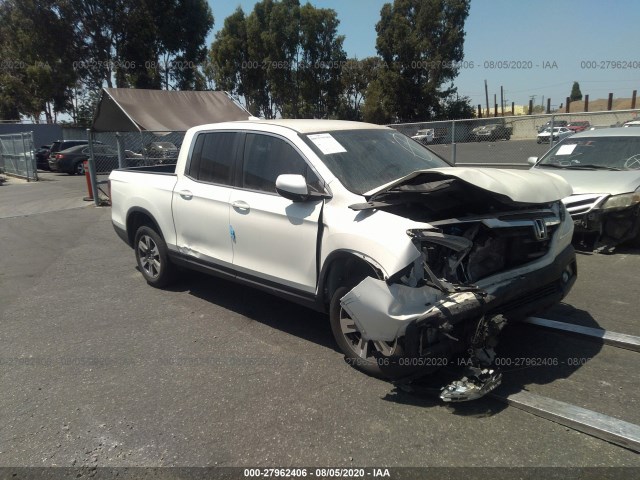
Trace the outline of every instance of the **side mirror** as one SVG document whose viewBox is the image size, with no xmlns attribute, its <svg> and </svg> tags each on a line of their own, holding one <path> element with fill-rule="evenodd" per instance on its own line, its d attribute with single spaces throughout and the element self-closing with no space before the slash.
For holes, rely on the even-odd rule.
<svg viewBox="0 0 640 480">
<path fill-rule="evenodd" d="M 531 156 L 533 157 L 528 157 L 527 161 L 529 165 L 535 165 L 538 160 L 538 157 L 535 157 Z"/>
<path fill-rule="evenodd" d="M 302 175 L 296 174 L 282 174 L 277 177 L 276 182 L 276 192 L 283 197 L 293 201 L 294 202 L 303 202 L 309 200 L 309 193 L 307 184 L 305 179 Z"/>
</svg>

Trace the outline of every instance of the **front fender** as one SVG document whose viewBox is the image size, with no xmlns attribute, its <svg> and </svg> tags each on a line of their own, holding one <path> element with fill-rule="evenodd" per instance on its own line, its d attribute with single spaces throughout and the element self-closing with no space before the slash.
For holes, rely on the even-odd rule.
<svg viewBox="0 0 640 480">
<path fill-rule="evenodd" d="M 407 230 L 417 228 L 432 228 L 429 224 L 416 222 L 380 210 L 368 211 L 354 211 L 346 209 L 331 209 L 327 203 L 324 219 L 325 225 L 322 241 L 321 263 L 323 264 L 334 251 L 347 251 L 375 266 L 379 269 L 385 279 L 394 274 L 414 261 L 420 254 L 407 234 Z"/>
</svg>

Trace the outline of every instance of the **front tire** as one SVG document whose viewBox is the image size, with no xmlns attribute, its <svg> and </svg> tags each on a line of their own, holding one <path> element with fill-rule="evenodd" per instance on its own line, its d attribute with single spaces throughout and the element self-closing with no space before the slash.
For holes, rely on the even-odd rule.
<svg viewBox="0 0 640 480">
<path fill-rule="evenodd" d="M 166 244 L 162 237 L 154 230 L 148 226 L 141 226 L 136 233 L 134 241 L 134 248 L 138 267 L 148 284 L 154 287 L 159 288 L 165 287 L 173 281 L 175 268 L 168 256 L 168 249 Z"/>
<path fill-rule="evenodd" d="M 400 358 L 404 358 L 404 352 L 401 345 L 396 342 L 376 341 L 364 341 L 354 322 L 342 307 L 340 301 L 352 288 L 340 287 L 333 294 L 330 305 L 330 323 L 332 332 L 337 343 L 344 355 L 347 363 L 357 369 L 371 376 L 386 380 L 398 380 L 415 375 L 419 368 L 406 366 L 402 366 L 402 362 L 399 362 Z"/>
</svg>

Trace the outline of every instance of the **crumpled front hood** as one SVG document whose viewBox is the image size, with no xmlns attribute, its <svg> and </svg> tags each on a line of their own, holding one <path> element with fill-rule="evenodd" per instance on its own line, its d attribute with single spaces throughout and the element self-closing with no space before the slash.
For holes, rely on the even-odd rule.
<svg viewBox="0 0 640 480">
<path fill-rule="evenodd" d="M 554 173 L 537 170 L 526 170 L 458 167 L 445 167 L 416 171 L 406 176 L 370 191 L 364 194 L 368 201 L 379 194 L 392 191 L 403 185 L 435 182 L 454 178 L 489 192 L 507 197 L 513 202 L 522 203 L 538 204 L 547 203 L 559 200 L 572 194 L 572 188 L 564 179 Z"/>
<path fill-rule="evenodd" d="M 554 173 L 563 178 L 572 186 L 574 194 L 594 194 L 598 193 L 616 195 L 633 192 L 640 187 L 640 170 L 620 171 L 594 170 L 571 170 L 553 169 Z M 549 169 L 535 167 L 538 170 L 548 171 Z"/>
</svg>

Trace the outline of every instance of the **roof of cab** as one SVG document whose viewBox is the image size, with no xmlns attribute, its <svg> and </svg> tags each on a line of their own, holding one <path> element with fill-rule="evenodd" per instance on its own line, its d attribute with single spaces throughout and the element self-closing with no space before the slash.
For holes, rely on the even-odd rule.
<svg viewBox="0 0 640 480">
<path fill-rule="evenodd" d="M 605 137 L 634 136 L 640 136 L 640 128 L 611 127 L 613 128 L 606 128 L 591 130 L 586 130 L 575 134 L 567 138 L 573 139 L 577 138 L 592 137 Z"/>
<path fill-rule="evenodd" d="M 307 119 L 279 119 L 269 120 L 258 119 L 254 120 L 232 122 L 235 124 L 262 124 L 285 127 L 303 134 L 319 132 L 325 132 L 347 130 L 388 129 L 388 127 L 379 125 L 361 122 L 337 120 Z"/>
</svg>

